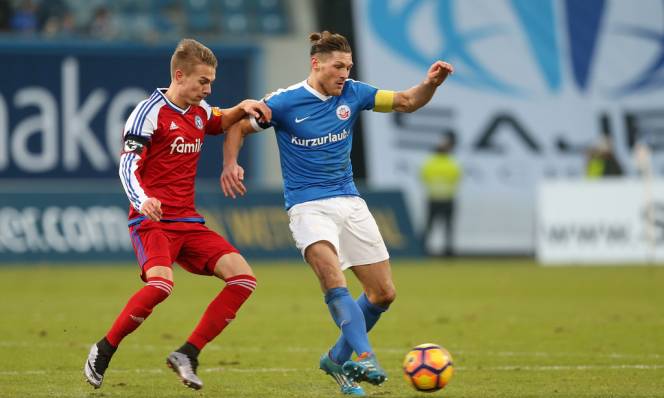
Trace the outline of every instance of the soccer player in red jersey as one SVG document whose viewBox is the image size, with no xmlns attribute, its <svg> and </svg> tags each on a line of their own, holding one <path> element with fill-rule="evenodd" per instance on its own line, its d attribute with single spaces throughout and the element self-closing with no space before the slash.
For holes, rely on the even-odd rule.
<svg viewBox="0 0 664 398">
<path fill-rule="evenodd" d="M 171 60 L 171 83 L 168 89 L 158 89 L 147 99 L 138 104 L 127 120 L 124 133 L 124 149 L 121 155 L 119 174 L 130 203 L 129 218 L 129 232 L 140 267 L 141 277 L 147 284 L 132 296 L 105 336 L 91 348 L 83 370 L 88 382 L 98 389 L 101 385 L 104 375 L 112 356 L 123 338 L 140 326 L 157 305 L 169 296 L 173 287 L 172 263 L 176 262 L 187 271 L 202 275 L 213 275 L 225 281 L 225 286 L 209 305 L 198 324 L 184 345 L 167 356 L 167 365 L 175 371 L 186 386 L 199 390 L 203 384 L 196 374 L 199 352 L 227 326 L 256 287 L 256 280 L 249 265 L 236 249 L 217 233 L 205 227 L 203 218 L 196 210 L 194 204 L 194 186 L 197 164 L 205 134 L 219 135 L 228 127 L 248 115 L 266 120 L 270 119 L 271 111 L 262 101 L 246 100 L 232 108 L 222 109 L 212 107 L 203 100 L 210 94 L 218 62 L 211 50 L 195 40 L 184 39 L 177 46 Z"/>
</svg>

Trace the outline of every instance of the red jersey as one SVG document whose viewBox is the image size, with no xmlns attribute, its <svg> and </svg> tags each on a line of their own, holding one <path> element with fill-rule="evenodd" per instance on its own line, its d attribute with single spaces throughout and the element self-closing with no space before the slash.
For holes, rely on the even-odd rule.
<svg viewBox="0 0 664 398">
<path fill-rule="evenodd" d="M 153 197 L 161 201 L 162 221 L 176 221 L 203 222 L 202 216 L 196 212 L 194 203 L 196 170 L 205 134 L 217 135 L 222 133 L 221 122 L 222 118 L 220 108 L 213 108 L 203 100 L 198 106 L 192 105 L 184 110 L 167 99 L 165 95 L 166 89 L 157 89 L 149 98 L 139 103 L 128 118 L 124 131 L 124 147 L 121 157 L 119 173 L 124 188 L 130 202 L 129 218 L 130 222 L 143 217 L 140 213 L 140 208 L 146 199 Z"/>
</svg>

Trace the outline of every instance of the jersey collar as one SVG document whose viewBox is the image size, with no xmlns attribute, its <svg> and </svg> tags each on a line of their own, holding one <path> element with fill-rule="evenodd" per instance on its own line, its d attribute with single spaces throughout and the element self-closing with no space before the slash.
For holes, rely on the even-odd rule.
<svg viewBox="0 0 664 398">
<path fill-rule="evenodd" d="M 306 78 L 302 83 L 303 87 L 313 95 L 320 99 L 321 101 L 325 101 L 332 97 L 331 96 L 327 96 L 321 93 L 312 87 L 308 84 Z"/>
<path fill-rule="evenodd" d="M 168 106 L 169 106 L 176 111 L 181 114 L 185 114 L 190 108 L 190 106 L 189 106 L 185 109 L 183 109 L 178 106 L 174 103 L 169 100 L 166 96 L 165 93 L 167 90 L 167 88 L 158 88 L 157 91 L 162 97 Z"/>
</svg>

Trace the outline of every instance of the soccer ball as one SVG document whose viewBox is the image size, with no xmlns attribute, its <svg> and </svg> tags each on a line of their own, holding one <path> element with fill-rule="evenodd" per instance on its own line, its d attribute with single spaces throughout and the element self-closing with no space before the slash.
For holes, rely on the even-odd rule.
<svg viewBox="0 0 664 398">
<path fill-rule="evenodd" d="M 452 358 L 449 352 L 440 346 L 435 344 L 422 344 L 413 348 L 405 357 L 403 364 L 404 378 L 412 387 L 419 391 L 432 392 L 439 390 L 446 386 L 450 380 L 454 372 Z"/>
</svg>

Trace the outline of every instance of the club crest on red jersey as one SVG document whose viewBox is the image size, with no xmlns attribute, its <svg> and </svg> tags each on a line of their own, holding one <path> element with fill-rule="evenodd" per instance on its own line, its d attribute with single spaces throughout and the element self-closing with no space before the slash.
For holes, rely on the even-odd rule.
<svg viewBox="0 0 664 398">
<path fill-rule="evenodd" d="M 203 123 L 202 118 L 198 115 L 196 115 L 194 119 L 195 123 L 195 124 L 197 128 L 202 130 L 203 128 Z"/>
<path fill-rule="evenodd" d="M 350 107 L 344 104 L 337 107 L 336 112 L 337 117 L 341 120 L 346 120 L 350 118 L 351 112 Z"/>
</svg>

